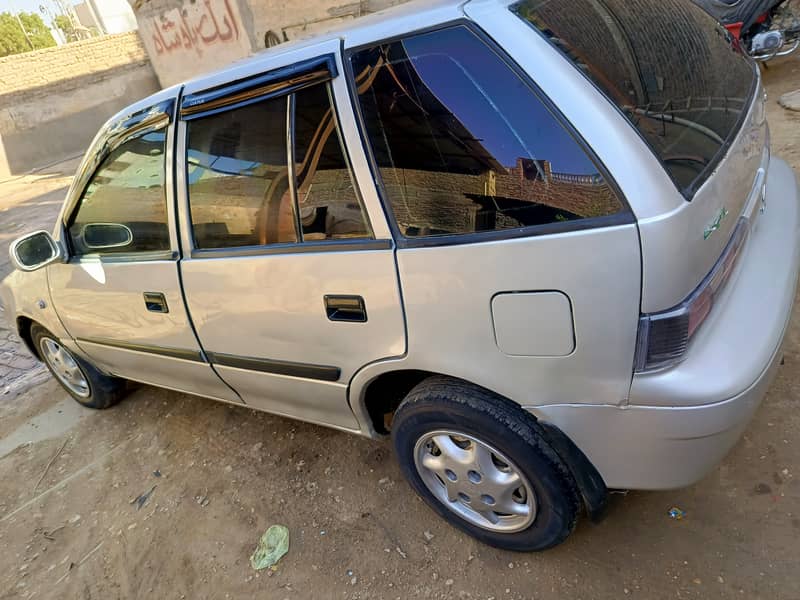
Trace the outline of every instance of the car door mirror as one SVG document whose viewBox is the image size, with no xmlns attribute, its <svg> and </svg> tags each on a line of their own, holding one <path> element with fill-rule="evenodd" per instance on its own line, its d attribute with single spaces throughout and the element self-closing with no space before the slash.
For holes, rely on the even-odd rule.
<svg viewBox="0 0 800 600">
<path fill-rule="evenodd" d="M 60 246 L 47 231 L 38 231 L 26 235 L 14 241 L 10 247 L 11 260 L 16 268 L 23 271 L 33 271 L 62 259 L 63 254 Z"/>
<path fill-rule="evenodd" d="M 99 250 L 123 247 L 132 243 L 133 239 L 133 234 L 130 228 L 124 224 L 112 223 L 89 223 L 84 226 L 82 232 L 83 243 L 88 249 Z"/>
</svg>

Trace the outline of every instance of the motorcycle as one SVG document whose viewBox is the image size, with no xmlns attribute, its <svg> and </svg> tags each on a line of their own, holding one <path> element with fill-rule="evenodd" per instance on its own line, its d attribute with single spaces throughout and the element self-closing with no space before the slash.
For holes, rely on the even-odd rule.
<svg viewBox="0 0 800 600">
<path fill-rule="evenodd" d="M 721 22 L 730 33 L 755 60 L 765 62 L 774 58 L 791 54 L 800 47 L 800 20 L 789 4 L 795 4 L 786 0 L 693 0 Z"/>
</svg>

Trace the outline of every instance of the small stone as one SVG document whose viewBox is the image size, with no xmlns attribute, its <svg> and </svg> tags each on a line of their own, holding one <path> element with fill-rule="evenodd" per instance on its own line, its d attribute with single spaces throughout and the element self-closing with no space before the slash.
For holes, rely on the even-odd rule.
<svg viewBox="0 0 800 600">
<path fill-rule="evenodd" d="M 81 515 L 77 514 L 75 515 L 69 519 L 69 523 L 71 524 L 75 524 L 76 523 L 81 519 Z"/>
<path fill-rule="evenodd" d="M 354 586 L 356 585 L 357 581 L 357 577 L 355 576 L 353 576 L 350 580 L 350 584 Z"/>
<path fill-rule="evenodd" d="M 724 578 L 722 576 L 718 576 L 717 579 L 717 580 L 720 584 L 724 584 Z"/>
<path fill-rule="evenodd" d="M 701 585 L 702 581 L 698 578 L 694 578 L 693 581 L 694 584 L 697 585 Z"/>
<path fill-rule="evenodd" d="M 624 588 L 623 591 L 625 595 L 629 595 L 630 594 L 630 590 L 628 588 Z"/>
<path fill-rule="evenodd" d="M 446 586 L 451 586 L 454 584 L 454 580 L 452 579 L 448 579 L 444 582 Z"/>
<path fill-rule="evenodd" d="M 763 495 L 770 494 L 772 491 L 770 486 L 764 483 L 758 483 L 754 488 L 754 493 L 759 495 Z"/>
<path fill-rule="evenodd" d="M 429 531 L 427 530 L 422 533 L 427 541 L 431 541 L 436 536 Z"/>
<path fill-rule="evenodd" d="M 395 550 L 403 559 L 406 559 L 407 558 L 407 554 L 398 546 Z"/>
<path fill-rule="evenodd" d="M 378 481 L 379 485 L 385 485 L 389 483 L 391 481 L 389 477 L 385 477 L 381 479 Z"/>
<path fill-rule="evenodd" d="M 514 564 L 515 563 L 511 562 L 507 564 L 509 569 L 513 569 L 514 568 Z"/>
<path fill-rule="evenodd" d="M 783 94 L 779 99 L 778 102 L 781 106 L 789 110 L 796 111 L 800 111 L 800 89 L 794 91 Z"/>
</svg>

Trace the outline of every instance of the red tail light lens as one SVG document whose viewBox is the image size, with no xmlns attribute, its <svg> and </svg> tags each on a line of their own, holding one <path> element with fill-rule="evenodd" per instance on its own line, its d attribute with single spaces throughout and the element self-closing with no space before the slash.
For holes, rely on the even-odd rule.
<svg viewBox="0 0 800 600">
<path fill-rule="evenodd" d="M 741 217 L 725 249 L 713 268 L 700 284 L 683 302 L 669 310 L 657 313 L 644 314 L 640 318 L 634 367 L 635 372 L 644 372 L 667 368 L 678 363 L 683 359 L 692 337 L 708 316 L 730 276 L 736 264 L 749 233 L 749 220 Z"/>
</svg>

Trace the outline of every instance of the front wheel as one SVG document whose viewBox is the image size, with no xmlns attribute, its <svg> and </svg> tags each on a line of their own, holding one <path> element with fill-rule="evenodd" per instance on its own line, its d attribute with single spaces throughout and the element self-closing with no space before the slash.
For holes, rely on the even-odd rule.
<svg viewBox="0 0 800 600">
<path fill-rule="evenodd" d="M 392 434 L 395 450 L 405 477 L 425 502 L 450 523 L 484 543 L 507 550 L 530 551 L 544 550 L 563 542 L 575 528 L 580 507 L 579 493 L 567 467 L 547 442 L 536 420 L 522 409 L 484 389 L 444 377 L 433 377 L 424 381 L 412 390 L 398 409 L 393 419 Z"/>
<path fill-rule="evenodd" d="M 106 409 L 120 401 L 125 394 L 127 386 L 125 380 L 105 375 L 88 362 L 71 353 L 54 335 L 38 324 L 32 324 L 31 329 L 31 337 L 40 357 L 61 386 L 78 402 L 87 407 L 97 409 Z"/>
</svg>

